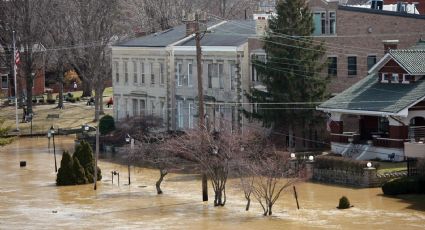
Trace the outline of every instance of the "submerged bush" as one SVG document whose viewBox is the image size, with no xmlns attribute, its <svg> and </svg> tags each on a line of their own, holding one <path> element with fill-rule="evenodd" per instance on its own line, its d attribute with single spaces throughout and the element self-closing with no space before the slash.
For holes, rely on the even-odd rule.
<svg viewBox="0 0 425 230">
<path fill-rule="evenodd" d="M 382 186 L 383 193 L 386 195 L 393 195 L 406 194 L 425 193 L 425 178 L 421 177 L 403 177 L 401 178 L 397 178 L 387 182 Z"/>
<path fill-rule="evenodd" d="M 61 163 L 61 167 L 59 169 L 57 177 L 57 185 L 72 185 L 92 183 L 94 182 L 94 172 L 95 162 L 93 156 L 93 152 L 90 146 L 87 142 L 83 141 L 82 143 L 77 146 L 75 151 L 72 157 L 68 152 L 64 152 Z M 102 180 L 101 171 L 99 167 L 97 167 L 97 181 Z"/>
<path fill-rule="evenodd" d="M 340 209 L 347 209 L 351 207 L 350 203 L 347 197 L 346 196 L 342 196 L 339 201 L 339 204 L 337 208 Z"/>
</svg>

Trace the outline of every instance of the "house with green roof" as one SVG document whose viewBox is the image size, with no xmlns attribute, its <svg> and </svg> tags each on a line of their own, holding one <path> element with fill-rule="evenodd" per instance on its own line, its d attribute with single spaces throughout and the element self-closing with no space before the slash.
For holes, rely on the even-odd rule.
<svg viewBox="0 0 425 230">
<path fill-rule="evenodd" d="M 319 105 L 316 109 L 329 114 L 328 129 L 330 133 L 331 144 L 333 152 L 363 160 L 376 158 L 399 161 L 408 158 L 425 157 L 425 40 L 421 39 L 417 44 L 408 49 L 389 49 L 383 58 L 370 69 L 367 76 L 343 92 Z M 355 117 L 356 126 L 351 126 L 344 127 L 344 121 L 353 120 Z M 387 43 L 398 41 L 385 41 Z"/>
</svg>

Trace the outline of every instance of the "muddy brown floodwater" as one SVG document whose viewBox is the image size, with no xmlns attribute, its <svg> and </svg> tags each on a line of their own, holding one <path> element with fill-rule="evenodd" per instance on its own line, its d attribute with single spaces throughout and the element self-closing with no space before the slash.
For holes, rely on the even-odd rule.
<svg viewBox="0 0 425 230">
<path fill-rule="evenodd" d="M 197 175 L 183 174 L 171 174 L 167 176 L 162 186 L 165 194 L 156 195 L 154 183 L 158 175 L 157 171 L 149 169 L 132 169 L 132 186 L 124 185 L 127 181 L 127 167 L 101 160 L 99 164 L 103 172 L 103 178 L 95 192 L 92 185 L 55 187 L 55 178 L 53 153 L 47 149 L 47 138 L 35 138 L 33 139 L 20 139 L 8 146 L 0 148 L 0 229 L 236 229 L 407 229 L 425 229 L 425 207 L 424 196 L 415 196 L 416 202 L 381 196 L 381 189 L 355 189 L 311 183 L 297 184 L 297 188 L 301 209 L 297 211 L 292 192 L 285 193 L 274 207 L 273 217 L 263 217 L 259 206 L 254 203 L 250 211 L 244 211 L 245 201 L 237 186 L 237 180 L 230 179 L 227 192 L 228 201 L 225 207 L 219 208 L 213 207 L 212 202 L 205 203 L 201 202 L 201 184 Z M 73 150 L 73 137 L 57 137 L 58 166 L 60 162 L 62 149 Z M 338 199 L 345 194 L 355 207 L 348 210 L 336 210 Z M 116 169 L 121 173 L 120 186 L 111 183 L 111 172 Z M 26 160 L 28 165 L 24 168 L 19 167 L 19 160 Z M 211 199 L 212 191 L 208 191 Z"/>
</svg>

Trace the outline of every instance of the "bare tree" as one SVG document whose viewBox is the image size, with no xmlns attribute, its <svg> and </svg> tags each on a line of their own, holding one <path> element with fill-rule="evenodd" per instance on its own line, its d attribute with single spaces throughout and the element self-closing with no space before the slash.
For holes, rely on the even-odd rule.
<svg viewBox="0 0 425 230">
<path fill-rule="evenodd" d="M 202 172 L 206 174 L 210 180 L 214 191 L 214 206 L 224 206 L 226 202 L 226 184 L 234 156 L 240 148 L 239 143 L 239 138 L 231 133 L 223 131 L 219 132 L 211 132 L 204 130 L 190 130 L 184 134 L 171 139 L 166 142 L 164 149 L 175 154 L 175 155 L 198 163 Z"/>
<path fill-rule="evenodd" d="M 288 188 L 304 178 L 304 168 L 301 164 L 294 168 L 295 165 L 291 163 L 290 155 L 288 153 L 276 151 L 266 135 L 258 133 L 244 134 L 241 144 L 242 150 L 237 158 L 238 171 L 241 181 L 241 188 L 243 189 L 245 197 L 247 201 L 246 210 L 248 210 L 251 202 L 251 196 L 253 195 L 263 209 L 263 216 L 272 215 L 272 210 L 273 206 L 278 200 L 281 194 Z"/>
<path fill-rule="evenodd" d="M 37 75 L 36 73 L 43 64 L 43 56 L 44 54 L 41 42 L 42 35 L 45 30 L 44 25 L 40 22 L 39 13 L 47 10 L 42 8 L 40 2 L 44 2 L 42 0 L 38 1 L 24 0 L 12 0 L 8 1 L 0 1 L 0 9 L 2 9 L 1 20 L 2 22 L 0 40 L 1 44 L 6 50 L 8 57 L 8 63 L 12 63 L 10 69 L 13 70 L 13 58 L 11 32 L 15 30 L 16 40 L 16 47 L 20 52 L 19 75 L 24 78 L 26 85 L 25 93 L 26 93 L 27 112 L 32 114 L 32 90 L 34 83 L 34 79 Z"/>
<path fill-rule="evenodd" d="M 74 32 L 69 34 L 70 43 L 75 46 L 71 51 L 74 58 L 72 61 L 74 68 L 83 81 L 83 96 L 91 96 L 92 86 L 95 91 L 95 120 L 99 120 L 99 114 L 103 113 L 101 105 L 103 92 L 105 87 L 104 82 L 111 77 L 110 57 L 109 46 L 117 34 L 115 26 L 119 17 L 119 0 L 106 0 L 102 1 L 92 0 L 73 0 L 69 1 L 72 11 L 71 15 L 74 20 L 70 24 L 70 29 Z"/>
</svg>

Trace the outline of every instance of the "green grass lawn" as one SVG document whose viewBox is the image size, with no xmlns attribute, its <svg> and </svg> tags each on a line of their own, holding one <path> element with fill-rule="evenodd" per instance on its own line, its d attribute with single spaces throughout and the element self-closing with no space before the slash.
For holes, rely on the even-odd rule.
<svg viewBox="0 0 425 230">
<path fill-rule="evenodd" d="M 378 169 L 378 173 L 382 174 L 387 173 L 400 171 L 407 170 L 407 162 L 377 162 L 380 164 L 380 168 Z"/>
</svg>

